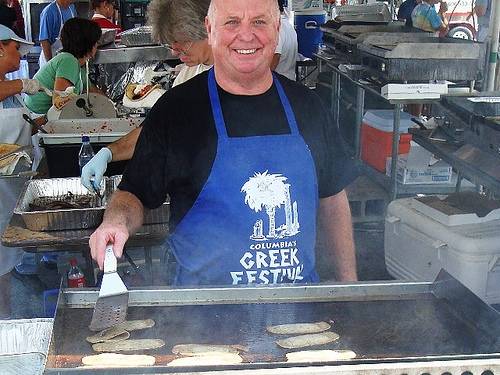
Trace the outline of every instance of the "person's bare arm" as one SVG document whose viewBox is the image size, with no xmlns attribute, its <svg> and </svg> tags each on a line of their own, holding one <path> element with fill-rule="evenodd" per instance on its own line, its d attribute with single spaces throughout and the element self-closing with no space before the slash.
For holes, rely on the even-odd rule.
<svg viewBox="0 0 500 375">
<path fill-rule="evenodd" d="M 274 71 L 279 63 L 281 55 L 282 54 L 275 53 L 273 56 L 271 63 L 271 70 L 273 70 Z"/>
<path fill-rule="evenodd" d="M 110 150 L 112 154 L 112 161 L 120 161 L 127 160 L 131 159 L 134 152 L 137 141 L 142 129 L 142 126 L 131 131 L 121 138 L 106 146 Z"/>
<path fill-rule="evenodd" d="M 318 213 L 318 230 L 320 239 L 324 246 L 326 252 L 331 255 L 337 281 L 350 282 L 358 280 L 356 266 L 355 250 L 350 208 L 346 193 L 344 190 L 335 195 L 325 198 L 320 199 Z"/>
<path fill-rule="evenodd" d="M 441 32 L 447 32 L 448 28 L 448 20 L 446 16 L 446 12 L 448 11 L 448 6 L 446 2 L 444 1 L 442 1 L 440 5 L 438 14 L 440 18 L 443 22 L 441 26 L 437 29 Z"/>
<path fill-rule="evenodd" d="M 47 61 L 48 61 L 53 57 L 52 54 L 51 45 L 49 41 L 50 40 L 42 40 L 40 42 L 42 49 L 42 54 L 43 52 L 46 60 Z"/>
<path fill-rule="evenodd" d="M 22 92 L 23 86 L 22 81 L 18 79 L 14 80 L 8 81 L 0 81 L 0 101 L 2 101 L 16 94 L 18 94 Z"/>
<path fill-rule="evenodd" d="M 138 198 L 132 193 L 120 190 L 116 190 L 106 208 L 101 225 L 98 227 L 90 237 L 89 244 L 92 258 L 96 261 L 102 270 L 106 246 L 109 242 L 114 244 L 113 249 L 115 256 L 119 259 L 122 255 L 124 246 L 129 236 L 140 228 L 143 221 L 144 211 L 144 207 Z"/>
</svg>

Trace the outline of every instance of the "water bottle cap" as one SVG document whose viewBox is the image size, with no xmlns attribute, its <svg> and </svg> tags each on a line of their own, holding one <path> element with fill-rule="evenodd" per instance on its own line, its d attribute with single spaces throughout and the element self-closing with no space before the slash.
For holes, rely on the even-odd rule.
<svg viewBox="0 0 500 375">
<path fill-rule="evenodd" d="M 76 259 L 71 259 L 70 261 L 70 265 L 76 265 L 78 263 Z"/>
<path fill-rule="evenodd" d="M 82 136 L 82 142 L 90 142 L 90 140 L 89 136 Z"/>
</svg>

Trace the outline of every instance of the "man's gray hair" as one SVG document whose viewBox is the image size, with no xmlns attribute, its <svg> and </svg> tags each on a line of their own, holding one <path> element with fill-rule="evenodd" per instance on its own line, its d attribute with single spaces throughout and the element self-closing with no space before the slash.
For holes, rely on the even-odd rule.
<svg viewBox="0 0 500 375">
<path fill-rule="evenodd" d="M 148 24 L 152 26 L 152 35 L 153 39 L 162 43 L 171 43 L 177 41 L 176 38 L 185 38 L 190 41 L 200 41 L 207 38 L 207 34 L 205 26 L 205 18 L 210 4 L 210 0 L 153 0 L 148 4 L 147 13 Z"/>
</svg>

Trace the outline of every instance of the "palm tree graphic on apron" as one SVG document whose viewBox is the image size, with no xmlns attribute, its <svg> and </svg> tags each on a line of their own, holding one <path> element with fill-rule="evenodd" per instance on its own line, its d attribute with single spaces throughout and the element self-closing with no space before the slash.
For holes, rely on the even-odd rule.
<svg viewBox="0 0 500 375">
<path fill-rule="evenodd" d="M 291 203 L 290 190 L 289 192 L 290 184 L 284 182 L 288 179 L 280 174 L 268 174 L 267 169 L 264 173 L 256 172 L 243 186 L 240 191 L 246 193 L 245 198 L 245 203 L 256 212 L 260 212 L 264 206 L 269 222 L 269 233 L 264 237 L 263 223 L 263 219 L 258 219 L 255 223 L 253 229 L 253 233 L 250 238 L 257 241 L 264 241 L 268 239 L 275 239 L 293 236 L 299 232 L 299 228 L 297 202 Z M 276 228 L 276 209 L 281 207 L 284 204 L 285 222 Z"/>
</svg>

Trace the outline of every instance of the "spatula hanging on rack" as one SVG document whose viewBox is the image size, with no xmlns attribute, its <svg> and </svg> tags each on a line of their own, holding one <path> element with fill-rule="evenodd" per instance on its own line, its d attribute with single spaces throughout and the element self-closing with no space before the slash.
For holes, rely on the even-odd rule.
<svg viewBox="0 0 500 375">
<path fill-rule="evenodd" d="M 111 327 L 117 324 L 124 322 L 126 318 L 128 308 L 129 294 L 127 289 L 117 272 L 117 260 L 113 252 L 113 244 L 108 244 L 106 248 L 104 263 L 104 272 L 98 298 L 95 305 L 89 329 L 92 331 L 100 331 Z"/>
</svg>

